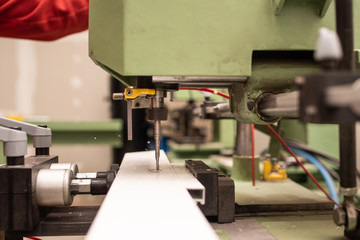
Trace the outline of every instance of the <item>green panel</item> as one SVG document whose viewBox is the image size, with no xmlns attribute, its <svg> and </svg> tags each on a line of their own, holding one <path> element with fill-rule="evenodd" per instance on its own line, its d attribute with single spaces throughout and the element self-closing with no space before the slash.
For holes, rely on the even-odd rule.
<svg viewBox="0 0 360 240">
<path fill-rule="evenodd" d="M 288 179 L 287 180 L 273 181 L 256 181 L 255 187 L 253 187 L 251 182 L 235 181 L 235 199 L 237 204 L 242 205 L 262 205 L 266 204 L 272 205 L 295 204 L 307 204 L 311 203 L 318 204 L 330 204 L 331 207 L 331 202 L 323 195 L 319 195 L 304 187 Z"/>
<path fill-rule="evenodd" d="M 68 122 L 31 122 L 35 124 L 47 125 L 52 131 L 52 140 L 53 144 L 83 144 L 110 145 L 114 147 L 121 147 L 123 142 L 121 134 L 123 126 L 120 118 L 115 120 L 105 121 L 90 121 Z"/>
<path fill-rule="evenodd" d="M 62 131 L 63 132 L 74 132 L 72 131 L 81 132 L 108 132 L 121 131 L 123 126 L 122 127 L 122 123 L 120 119 L 115 119 L 117 120 L 105 121 L 76 121 L 78 122 L 72 121 L 62 121 L 40 122 L 30 122 L 33 124 L 42 125 L 46 125 L 54 132 Z"/>
<path fill-rule="evenodd" d="M 307 125 L 303 123 L 298 120 L 290 119 L 283 119 L 285 120 L 281 120 L 280 125 L 282 136 L 284 139 L 300 141 L 306 144 L 308 139 L 308 134 L 307 129 L 308 131 Z"/>
<path fill-rule="evenodd" d="M 325 26 L 333 30 L 335 25 L 334 14 L 334 4 L 332 3 L 326 12 L 325 16 L 321 19 L 319 12 L 326 7 L 323 0 L 287 0 L 278 16 L 273 13 L 272 0 L 199 0 L 195 1 L 191 0 L 90 0 L 89 47 L 90 57 L 104 68 L 116 75 L 134 76 L 139 75 L 196 75 L 229 76 L 251 76 L 252 52 L 256 50 L 312 50 L 316 42 L 318 28 Z M 359 23 L 360 2 L 355 0 L 355 24 Z M 359 28 L 355 25 L 356 48 L 360 48 Z"/>
<path fill-rule="evenodd" d="M 328 124 L 308 124 L 308 142 L 309 146 L 327 153 L 335 157 L 339 158 L 339 140 L 338 125 Z"/>
</svg>

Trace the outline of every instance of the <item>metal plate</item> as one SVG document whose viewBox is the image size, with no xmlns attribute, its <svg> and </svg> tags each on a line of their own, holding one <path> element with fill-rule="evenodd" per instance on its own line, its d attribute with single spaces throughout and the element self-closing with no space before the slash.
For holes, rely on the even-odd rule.
<svg viewBox="0 0 360 240">
<path fill-rule="evenodd" d="M 89 231 L 87 238 L 89 240 L 96 239 L 217 239 L 216 235 L 204 216 L 196 205 L 187 191 L 179 181 L 163 150 L 160 155 L 160 171 L 155 171 L 155 166 L 154 151 L 127 153 L 124 158 L 122 164 L 115 180 Z"/>
</svg>

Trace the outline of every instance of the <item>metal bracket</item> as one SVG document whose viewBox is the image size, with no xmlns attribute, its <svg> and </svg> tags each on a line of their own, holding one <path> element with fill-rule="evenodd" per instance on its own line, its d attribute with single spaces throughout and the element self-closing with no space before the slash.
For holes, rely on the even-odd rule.
<svg viewBox="0 0 360 240">
<path fill-rule="evenodd" d="M 127 100 L 131 100 L 135 99 L 140 96 L 146 96 L 151 95 L 151 96 L 155 95 L 155 89 L 136 88 L 135 88 L 125 88 L 124 93 L 124 98 Z"/>
<path fill-rule="evenodd" d="M 0 117 L 0 124 L 1 126 L 10 127 L 21 127 L 21 130 L 25 132 L 29 135 L 34 137 L 33 138 L 34 142 L 33 141 L 33 146 L 36 148 L 47 148 L 51 147 L 52 139 L 52 133 L 50 128 L 38 126 L 33 124 L 23 122 L 10 119 L 2 117 Z"/>
</svg>

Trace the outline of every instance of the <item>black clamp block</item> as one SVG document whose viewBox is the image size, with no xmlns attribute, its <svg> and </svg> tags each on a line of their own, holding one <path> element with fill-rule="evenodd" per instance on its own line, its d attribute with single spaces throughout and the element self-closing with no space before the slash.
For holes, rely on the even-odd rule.
<svg viewBox="0 0 360 240">
<path fill-rule="evenodd" d="M 206 190 L 205 195 L 205 204 L 203 205 L 197 204 L 205 216 L 212 218 L 215 217 L 218 223 L 230 223 L 234 221 L 235 211 L 235 190 L 234 181 L 229 177 L 217 169 L 208 167 L 204 162 L 200 161 L 187 160 L 185 163 L 186 168 L 197 178 L 200 183 L 202 183 Z"/>
</svg>

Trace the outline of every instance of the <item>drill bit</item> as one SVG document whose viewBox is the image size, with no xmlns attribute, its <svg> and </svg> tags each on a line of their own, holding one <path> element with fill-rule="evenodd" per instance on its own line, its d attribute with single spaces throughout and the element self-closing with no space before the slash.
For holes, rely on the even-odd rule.
<svg viewBox="0 0 360 240">
<path fill-rule="evenodd" d="M 155 154 L 156 166 L 156 170 L 159 170 L 159 166 L 160 148 L 160 130 L 161 122 L 159 120 L 155 120 L 157 121 L 154 121 L 154 131 L 155 149 Z"/>
</svg>

